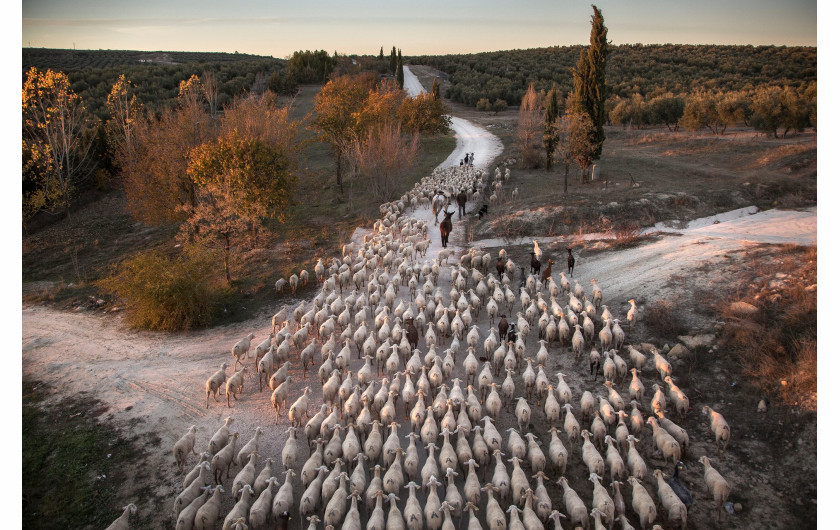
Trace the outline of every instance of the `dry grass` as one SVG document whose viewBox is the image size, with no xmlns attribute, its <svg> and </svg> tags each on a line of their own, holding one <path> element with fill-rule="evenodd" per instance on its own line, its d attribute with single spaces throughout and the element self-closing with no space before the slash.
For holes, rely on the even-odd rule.
<svg viewBox="0 0 840 530">
<path fill-rule="evenodd" d="M 718 313 L 726 320 L 721 344 L 737 357 L 746 375 L 766 394 L 778 398 L 785 403 L 816 410 L 817 354 L 816 348 L 817 328 L 816 247 L 784 246 L 780 254 L 768 254 L 764 248 L 753 256 L 742 283 L 748 286 L 743 292 L 733 293 L 721 297 L 717 304 Z M 733 313 L 731 304 L 736 301 L 745 301 L 757 307 L 757 313 L 749 318 Z"/>
</svg>

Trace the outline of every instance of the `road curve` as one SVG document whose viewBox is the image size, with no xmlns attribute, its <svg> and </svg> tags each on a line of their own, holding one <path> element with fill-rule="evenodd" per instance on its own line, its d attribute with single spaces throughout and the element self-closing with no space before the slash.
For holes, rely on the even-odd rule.
<svg viewBox="0 0 840 530">
<path fill-rule="evenodd" d="M 503 146 L 499 138 L 480 126 L 462 118 L 450 116 L 452 121 L 451 128 L 456 136 L 456 147 L 446 160 L 438 166 L 444 168 L 458 165 L 467 153 L 474 153 L 474 166 L 484 169 L 488 169 L 492 161 L 503 151 Z M 417 77 L 413 73 L 408 66 L 403 66 L 404 78 L 404 88 L 410 97 L 414 97 L 425 92 Z"/>
</svg>

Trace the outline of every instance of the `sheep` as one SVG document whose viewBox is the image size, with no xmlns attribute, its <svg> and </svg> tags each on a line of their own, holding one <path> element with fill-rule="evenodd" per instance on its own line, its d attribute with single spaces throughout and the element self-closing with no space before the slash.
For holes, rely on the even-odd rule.
<svg viewBox="0 0 840 530">
<path fill-rule="evenodd" d="M 652 499 L 642 483 L 635 477 L 631 477 L 627 480 L 632 486 L 632 505 L 635 512 L 638 516 L 640 520 L 641 527 L 645 528 L 655 520 L 657 513 L 655 505 Z"/>
<path fill-rule="evenodd" d="M 186 488 L 199 474 L 202 468 L 201 465 L 204 462 L 209 462 L 213 456 L 208 452 L 202 452 L 199 457 L 199 462 L 195 466 L 184 478 L 182 482 L 182 488 Z"/>
<path fill-rule="evenodd" d="M 220 513 L 223 493 L 224 489 L 221 485 L 217 485 L 214 490 L 211 496 L 197 511 L 194 518 L 193 530 L 213 530 L 216 526 Z"/>
<path fill-rule="evenodd" d="M 592 473 L 589 475 L 589 479 L 593 484 L 593 498 L 592 505 L 594 510 L 597 510 L 602 513 L 610 527 L 614 519 L 615 511 L 615 506 L 614 502 L 606 488 L 601 483 L 598 475 Z"/>
<path fill-rule="evenodd" d="M 123 507 L 123 513 L 115 520 L 108 526 L 106 530 L 129 530 L 129 520 L 130 516 L 136 513 L 137 507 L 132 503 L 131 503 Z"/>
<path fill-rule="evenodd" d="M 604 461 L 594 444 L 590 441 L 591 433 L 586 430 L 582 430 L 581 435 L 584 439 L 582 450 L 582 458 L 586 465 L 590 474 L 594 473 L 602 477 L 604 473 Z"/>
<path fill-rule="evenodd" d="M 210 483 L 211 477 L 210 463 L 204 462 L 198 477 L 179 494 L 174 503 L 174 512 L 176 519 L 179 513 L 197 497 L 202 494 L 202 489 Z"/>
<path fill-rule="evenodd" d="M 623 496 L 620 487 L 624 482 L 613 481 L 610 485 L 613 491 L 613 500 L 615 507 L 615 513 L 620 516 L 623 516 L 625 513 L 625 504 Z"/>
<path fill-rule="evenodd" d="M 253 489 L 253 484 L 256 474 L 255 466 L 258 455 L 255 451 L 250 453 L 248 462 L 244 465 L 237 475 L 235 476 L 231 492 L 234 499 L 237 498 L 237 494 L 244 485 L 250 485 Z"/>
<path fill-rule="evenodd" d="M 530 408 L 525 397 L 519 397 L 515 410 L 515 415 L 517 419 L 518 425 L 520 431 L 526 431 L 530 422 L 531 412 Z"/>
<path fill-rule="evenodd" d="M 647 361 L 647 357 L 642 353 L 631 346 L 629 348 L 630 357 L 631 361 L 637 370 L 641 372 L 645 365 Z"/>
<path fill-rule="evenodd" d="M 283 450 L 280 454 L 280 459 L 286 469 L 292 469 L 295 465 L 297 458 L 297 431 L 294 427 L 290 427 L 286 430 L 289 434 L 285 444 L 283 444 Z"/>
<path fill-rule="evenodd" d="M 264 482 L 268 483 L 265 488 L 251 507 L 249 513 L 249 518 L 250 528 L 255 530 L 266 526 L 272 513 L 271 509 L 272 493 L 273 486 L 279 484 L 277 478 L 272 476 Z"/>
<path fill-rule="evenodd" d="M 689 399 L 673 382 L 671 376 L 666 376 L 664 381 L 668 386 L 669 397 L 675 407 L 676 411 L 683 420 L 689 408 Z"/>
<path fill-rule="evenodd" d="M 272 515 L 275 519 L 279 518 L 282 513 L 291 511 L 293 504 L 293 488 L 292 477 L 296 476 L 292 469 L 287 469 L 285 472 L 285 479 L 283 484 L 273 498 L 271 505 L 271 511 Z"/>
<path fill-rule="evenodd" d="M 630 404 L 631 406 L 630 421 L 630 429 L 634 435 L 639 435 L 641 432 L 644 425 L 644 420 L 641 412 L 638 407 L 638 403 L 634 400 L 631 400 Z"/>
<path fill-rule="evenodd" d="M 234 432 L 231 436 L 231 441 L 226 445 L 217 453 L 213 457 L 211 461 L 211 466 L 213 470 L 213 476 L 216 482 L 220 484 L 222 481 L 221 477 L 223 469 L 226 469 L 227 478 L 229 475 L 230 466 L 233 460 L 236 442 L 239 436 L 239 432 Z"/>
<path fill-rule="evenodd" d="M 327 466 L 320 466 L 318 475 L 309 485 L 301 496 L 299 504 L 299 514 L 302 520 L 308 516 L 314 514 L 320 508 L 321 502 L 321 489 L 328 470 Z"/>
<path fill-rule="evenodd" d="M 629 386 L 629 390 L 633 397 L 636 401 L 641 402 L 645 392 L 645 388 L 638 376 L 640 370 L 635 367 L 631 369 L 632 379 Z M 631 348 L 631 358 L 632 356 L 632 350 Z"/>
<path fill-rule="evenodd" d="M 275 412 L 275 425 L 279 424 L 280 411 L 287 406 L 288 392 L 291 386 L 292 377 L 287 376 L 284 382 L 277 386 L 274 390 L 271 396 L 271 402 Z"/>
<path fill-rule="evenodd" d="M 289 416 L 289 421 L 293 423 L 295 427 L 301 427 L 302 423 L 302 417 L 309 418 L 308 413 L 308 404 L 309 400 L 308 397 L 311 392 L 309 385 L 304 390 L 303 394 L 297 399 L 289 409 L 288 418 Z"/>
<path fill-rule="evenodd" d="M 223 523 L 222 530 L 231 530 L 248 527 L 239 525 L 240 519 L 243 524 L 246 520 L 253 495 L 253 490 L 250 485 L 245 484 L 240 493 L 240 498 L 225 518 Z"/>
<path fill-rule="evenodd" d="M 247 337 L 243 338 L 236 343 L 232 348 L 231 352 L 235 360 L 234 370 L 237 364 L 242 364 L 241 359 L 243 357 L 247 358 L 248 350 L 249 352 L 251 340 L 255 338 L 255 334 L 251 332 Z"/>
<path fill-rule="evenodd" d="M 488 498 L 487 504 L 485 510 L 485 521 L 489 530 L 506 530 L 506 520 L 504 513 L 495 497 L 494 499 L 493 492 L 497 489 L 491 484 L 486 484 L 482 489 L 487 492 Z"/>
<path fill-rule="evenodd" d="M 672 458 L 675 466 L 681 457 L 681 451 L 679 443 L 664 429 L 660 427 L 656 419 L 652 416 L 648 418 L 647 423 L 652 426 L 654 440 L 658 449 L 666 460 Z"/>
<path fill-rule="evenodd" d="M 510 484 L 510 489 L 512 496 L 512 501 L 514 505 L 521 505 L 525 497 L 525 492 L 529 489 L 529 485 L 527 477 L 519 464 L 521 460 L 515 456 L 514 456 L 508 461 L 513 463 L 513 469 L 511 473 Z"/>
<path fill-rule="evenodd" d="M 659 503 L 665 513 L 666 522 L 670 524 L 679 524 L 682 530 L 685 530 L 687 525 L 687 509 L 685 505 L 679 498 L 664 478 L 661 470 L 657 469 L 653 473 L 657 482 Z"/>
<path fill-rule="evenodd" d="M 416 495 L 416 489 L 418 485 L 412 481 L 404 487 L 409 490 L 409 495 L 403 511 L 403 516 L 408 530 L 422 530 L 423 526 L 423 513 Z"/>
<path fill-rule="evenodd" d="M 230 397 L 232 393 L 235 400 L 239 399 L 235 396 L 243 391 L 244 383 L 244 375 L 249 366 L 243 365 L 241 369 L 233 374 L 227 382 L 226 387 L 227 404 L 230 409 Z"/>
<path fill-rule="evenodd" d="M 687 431 L 664 416 L 662 412 L 656 414 L 662 427 L 679 443 L 683 454 L 688 454 L 689 444 L 690 440 Z"/>
<path fill-rule="evenodd" d="M 623 478 L 625 472 L 624 463 L 617 449 L 614 444 L 616 440 L 608 434 L 605 438 L 607 445 L 606 458 L 606 462 L 610 469 L 611 481 L 615 481 L 617 475 L 619 479 Z"/>
<path fill-rule="evenodd" d="M 218 391 L 226 381 L 226 376 L 225 371 L 228 366 L 227 362 L 223 362 L 220 367 L 220 370 L 213 374 L 205 383 L 206 397 L 206 408 L 209 408 L 209 397 L 212 392 L 215 401 L 218 402 L 217 395 Z"/>
<path fill-rule="evenodd" d="M 713 468 L 708 457 L 704 455 L 698 461 L 704 465 L 704 479 L 707 485 L 707 489 L 712 495 L 714 499 L 718 517 L 718 523 L 720 523 L 722 505 L 726 502 L 731 491 L 731 487 L 718 471 Z"/>
<path fill-rule="evenodd" d="M 175 526 L 176 530 L 193 530 L 195 516 L 198 510 L 207 500 L 207 492 L 212 489 L 212 486 L 203 487 L 201 493 L 188 505 L 180 512 L 177 518 Z"/>
<path fill-rule="evenodd" d="M 664 357 L 656 350 L 654 350 L 654 359 L 655 369 L 659 372 L 660 378 L 664 381 L 665 377 L 670 376 L 672 371 L 672 367 L 665 357 Z"/>
<path fill-rule="evenodd" d="M 267 480 L 274 475 L 273 468 L 274 458 L 267 458 L 263 468 L 255 479 L 253 487 L 255 495 L 258 496 L 264 491 L 267 485 Z"/>
<path fill-rule="evenodd" d="M 627 321 L 630 322 L 631 326 L 632 327 L 638 319 L 638 311 L 636 307 L 636 303 L 634 299 L 630 299 L 628 302 L 631 306 L 627 313 Z"/>
<path fill-rule="evenodd" d="M 718 454 L 725 452 L 730 436 L 730 427 L 722 415 L 712 409 L 708 406 L 704 406 L 702 410 L 703 414 L 709 417 L 711 430 L 715 434 L 716 444 L 718 448 Z"/>
<path fill-rule="evenodd" d="M 654 384 L 652 387 L 654 394 L 650 404 L 651 408 L 651 412 L 654 413 L 661 411 L 665 411 L 667 405 L 665 397 L 658 384 Z"/>
<path fill-rule="evenodd" d="M 551 441 L 549 445 L 549 458 L 561 476 L 565 474 L 566 467 L 568 460 L 568 453 L 565 447 L 562 443 L 557 434 L 558 430 L 554 427 L 550 427 L 551 437 Z"/>
<path fill-rule="evenodd" d="M 192 425 L 188 430 L 173 446 L 173 455 L 177 464 L 179 469 L 179 473 L 183 473 L 183 469 L 189 452 L 195 454 L 199 454 L 194 450 L 195 440 L 196 426 Z"/>
<path fill-rule="evenodd" d="M 442 485 L 433 475 L 427 484 L 429 489 L 429 493 L 426 498 L 425 506 L 423 511 L 426 527 L 432 530 L 438 530 L 443 522 L 443 516 L 440 512 L 441 503 L 438 496 L 437 487 Z"/>
<path fill-rule="evenodd" d="M 646 476 L 647 468 L 644 460 L 635 448 L 635 442 L 639 442 L 639 440 L 632 435 L 628 437 L 628 445 L 629 443 L 627 458 L 627 462 L 630 474 L 641 480 Z"/>
<path fill-rule="evenodd" d="M 566 416 L 564 422 L 564 429 L 567 435 L 569 442 L 573 444 L 577 443 L 578 436 L 580 435 L 580 426 L 577 420 L 571 410 L 571 405 L 567 403 L 564 407 L 566 410 Z"/>
<path fill-rule="evenodd" d="M 573 525 L 577 526 L 581 526 L 585 529 L 589 528 L 588 512 L 585 505 L 576 492 L 569 485 L 567 480 L 563 475 L 557 482 L 563 489 L 563 496 L 566 512 Z M 559 520 L 554 515 L 555 523 L 559 525 Z"/>
<path fill-rule="evenodd" d="M 215 454 L 228 444 L 229 438 L 229 425 L 234 422 L 234 418 L 228 417 L 224 419 L 224 423 L 211 438 L 208 444 L 208 451 L 213 455 Z"/>
<path fill-rule="evenodd" d="M 243 468 L 250 458 L 250 453 L 258 451 L 259 438 L 262 436 L 263 432 L 261 427 L 257 425 L 254 436 L 240 449 L 237 455 L 237 463 Z"/>
</svg>

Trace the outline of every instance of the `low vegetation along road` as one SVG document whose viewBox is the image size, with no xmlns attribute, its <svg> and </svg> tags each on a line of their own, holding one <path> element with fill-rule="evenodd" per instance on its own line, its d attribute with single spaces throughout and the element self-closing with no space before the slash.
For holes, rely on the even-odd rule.
<svg viewBox="0 0 840 530">
<path fill-rule="evenodd" d="M 200 452 L 227 415 L 235 420 L 230 430 L 241 433 L 239 448 L 250 439 L 259 425 L 266 434 L 260 442 L 257 472 L 267 456 L 275 459 L 275 475 L 281 476 L 280 455 L 288 437 L 286 412 L 282 414 L 280 424 L 275 427 L 269 389 L 259 392 L 252 353 L 248 356 L 244 392 L 230 407 L 210 399 L 210 408 L 205 408 L 204 382 L 225 361 L 232 365 L 231 348 L 239 339 L 253 333 L 252 349 L 271 333 L 271 315 L 279 306 L 252 320 L 189 333 L 135 332 L 125 328 L 119 316 L 59 311 L 38 305 L 23 308 L 23 380 L 45 382 L 61 397 L 86 392 L 109 407 L 100 416 L 127 434 L 150 432 L 161 436 L 162 446 L 154 450 L 145 465 L 163 470 L 164 483 L 151 485 L 155 498 L 137 498 L 138 484 L 123 484 L 120 498 L 136 504 L 142 517 L 152 516 L 160 525 L 173 526 L 172 504 L 182 487 L 183 475 L 178 473 L 170 451 L 173 444 L 193 425 L 197 426 L 196 447 Z M 815 244 L 816 210 L 801 215 L 793 222 L 786 214 L 769 212 L 724 222 L 678 236 L 666 236 L 637 248 L 600 253 L 595 260 L 578 262 L 574 278 L 589 287 L 589 278 L 596 278 L 613 316 L 625 318 L 628 298 L 660 298 L 674 291 L 670 280 L 675 276 L 690 276 L 703 283 L 702 274 L 714 275 L 715 265 L 740 249 L 756 244 L 757 237 L 744 237 L 745 232 L 756 233 L 757 226 L 776 242 Z M 441 166 L 452 166 L 468 152 L 474 152 L 476 166 L 487 168 L 501 150 L 501 143 L 484 130 L 456 117 L 452 126 L 459 135 L 457 150 Z M 551 382 L 556 382 L 555 372 L 563 371 L 573 392 L 575 412 L 584 389 L 596 395 L 606 395 L 602 386 L 591 383 L 583 358 L 577 363 L 566 346 L 562 355 L 556 345 L 546 371 Z M 702 453 L 716 456 L 703 441 L 707 432 L 689 432 L 701 449 L 693 449 L 690 478 L 696 481 L 694 490 L 697 503 L 688 516 L 696 527 L 704 527 L 713 521 L 714 504 L 703 494 L 702 467 L 695 461 Z M 317 376 L 320 354 L 305 378 L 293 348 L 290 401 L 296 399 L 308 385 L 313 390 L 308 413 L 315 414 L 321 403 L 321 386 Z M 570 451 L 570 476 L 574 487 L 589 506 L 592 490 L 578 450 L 561 437 Z M 436 258 L 440 249 L 440 235 L 428 208 L 409 213 L 427 223 L 432 244 L 425 260 Z M 533 432 L 537 433 L 546 452 L 550 438 L 542 409 L 531 401 Z M 752 491 L 730 473 L 727 477 L 745 502 L 760 503 L 761 486 Z M 654 458 L 650 433 L 644 430 L 644 455 L 650 467 L 673 468 Z M 502 412 L 497 427 L 507 441 L 506 429 L 516 425 L 512 412 Z M 485 310 L 476 320 L 480 333 L 479 352 L 490 326 Z M 438 283 L 448 301 L 451 268 L 443 266 Z M 566 513 L 559 487 L 547 484 L 554 507 Z M 536 357 L 539 346 L 535 329 L 527 340 L 526 356 Z M 234 507 L 229 492 L 233 479 L 226 479 L 222 516 Z M 457 223 L 452 237 L 455 262 L 464 249 L 456 246 L 463 241 Z M 462 376 L 466 344 L 462 344 L 453 376 Z M 642 378 L 648 390 L 657 380 L 650 365 Z M 350 369 L 357 373 L 363 364 L 353 350 Z M 395 304 L 412 302 L 404 285 Z M 406 68 L 406 86 L 416 91 L 416 79 Z M 301 444 L 298 454 L 298 470 L 308 455 Z M 402 399 L 396 399 L 397 420 L 404 417 Z M 628 486 L 623 487 L 628 514 L 632 513 Z M 299 482 L 295 486 L 295 508 L 303 490 Z M 291 309 L 300 301 L 287 298 L 281 300 Z M 438 347 L 438 353 L 451 346 L 451 337 Z M 521 394 L 521 377 L 516 374 L 517 395 Z M 648 491 L 656 495 L 655 482 L 648 482 Z M 426 350 L 421 329 L 420 348 L 424 355 Z M 730 519 L 732 526 L 744 526 L 743 521 Z M 188 469 L 196 463 L 196 457 L 189 456 Z M 560 258 L 553 274 L 559 280 Z M 781 517 L 769 508 L 768 518 Z M 626 398 L 626 383 L 619 388 Z M 422 507 L 426 496 L 418 492 Z M 240 470 L 234 465 L 231 478 Z M 373 330 L 372 316 L 366 324 Z M 407 434 L 405 421 L 400 433 Z M 696 415 L 704 403 L 697 403 Z"/>
</svg>

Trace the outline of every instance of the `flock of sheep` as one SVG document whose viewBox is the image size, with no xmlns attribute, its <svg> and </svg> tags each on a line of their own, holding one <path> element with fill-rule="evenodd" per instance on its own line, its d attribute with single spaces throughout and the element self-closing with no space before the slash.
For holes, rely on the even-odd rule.
<svg viewBox="0 0 840 530">
<path fill-rule="evenodd" d="M 708 492 L 690 491 L 678 476 L 689 450 L 689 435 L 681 425 L 691 410 L 687 396 L 678 388 L 669 360 L 654 347 L 625 345 L 621 323 L 602 302 L 604 295 L 593 278 L 590 295 L 578 283 L 548 269 L 539 277 L 521 273 L 503 249 L 495 256 L 472 248 L 457 257 L 452 249 L 441 250 L 435 259 L 425 258 L 430 245 L 427 223 L 407 214 L 426 210 L 437 189 L 452 197 L 461 190 L 482 198 L 489 178 L 479 170 L 463 166 L 426 177 L 398 201 L 383 205 L 372 236 L 326 264 L 320 259 L 313 272 L 321 287 L 314 299 L 291 310 L 285 306 L 273 317 L 271 333 L 255 347 L 253 390 L 270 387 L 276 425 L 287 407 L 289 436 L 279 456 L 260 454 L 261 426 L 243 446 L 229 416 L 216 432 L 186 478 L 174 504 L 176 528 L 185 529 L 229 529 L 286 527 L 290 518 L 311 529 L 376 530 L 452 530 L 466 523 L 469 530 L 568 528 L 686 527 L 691 504 L 709 495 L 719 521 L 731 487 L 706 456 L 701 456 Z M 205 383 L 206 406 L 224 390 L 228 407 L 244 390 L 253 333 L 232 346 L 234 374 L 227 376 L 227 361 Z M 182 474 L 197 446 L 195 425 L 173 447 L 174 458 Z M 722 414 L 703 406 L 721 453 L 726 449 L 730 430 Z M 310 385 L 298 396 L 289 396 L 294 369 Z M 305 271 L 287 282 L 293 292 L 309 278 Z M 127 528 L 131 504 L 111 528 Z M 489 189 L 500 194 L 503 180 L 498 168 Z M 633 300 L 625 321 L 633 326 L 637 311 Z M 223 514 L 222 503 L 231 495 L 237 503 Z M 310 398 L 322 402 L 313 415 Z M 585 478 L 592 490 L 576 486 Z M 231 467 L 239 469 L 230 483 Z"/>
</svg>

